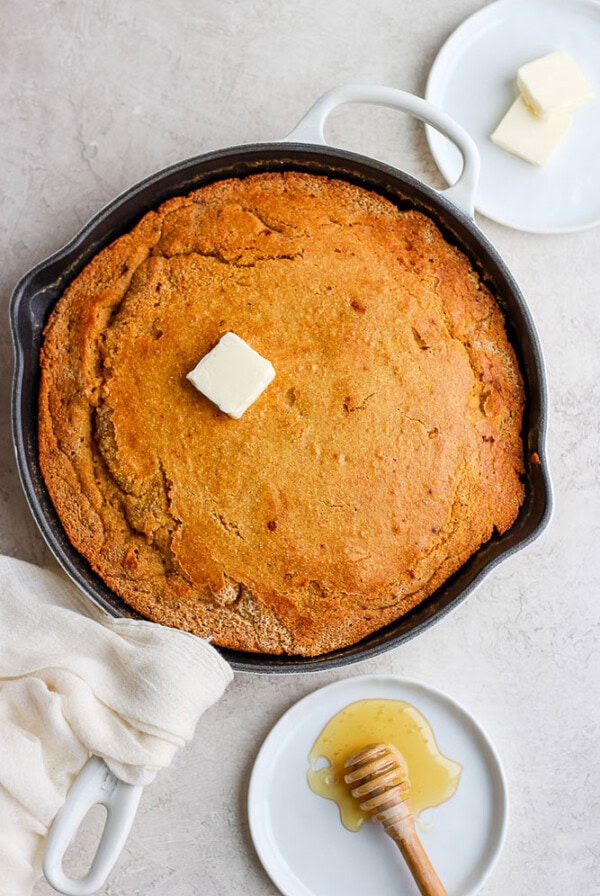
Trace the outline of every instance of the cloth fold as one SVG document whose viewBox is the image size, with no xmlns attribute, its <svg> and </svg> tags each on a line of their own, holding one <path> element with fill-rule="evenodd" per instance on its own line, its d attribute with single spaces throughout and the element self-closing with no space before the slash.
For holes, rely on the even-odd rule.
<svg viewBox="0 0 600 896">
<path fill-rule="evenodd" d="M 209 643 L 190 634 L 147 621 L 110 618 L 82 596 L 65 575 L 10 558 L 0 556 L 0 896 L 27 896 L 40 873 L 45 837 L 74 780 L 91 753 L 101 756 L 115 775 L 128 783 L 147 785 L 161 768 L 168 766 L 179 748 L 191 739 L 200 715 L 219 699 L 234 675 L 229 666 Z"/>
</svg>

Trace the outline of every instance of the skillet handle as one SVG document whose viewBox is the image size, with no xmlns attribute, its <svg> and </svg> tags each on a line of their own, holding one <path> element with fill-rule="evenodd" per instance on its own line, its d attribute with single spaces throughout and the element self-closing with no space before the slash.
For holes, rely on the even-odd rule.
<svg viewBox="0 0 600 896">
<path fill-rule="evenodd" d="M 135 816 L 143 787 L 126 783 L 115 777 L 101 758 L 93 756 L 88 761 L 74 782 L 61 809 L 55 819 L 48 836 L 42 863 L 43 872 L 49 884 L 56 890 L 66 896 L 89 896 L 102 886 L 117 860 L 125 843 Z M 86 876 L 79 879 L 68 879 L 63 871 L 62 864 L 65 852 L 80 824 L 91 807 L 96 804 L 105 805 L 108 814 L 92 864 Z"/>
<path fill-rule="evenodd" d="M 284 138 L 284 142 L 321 144 L 327 145 L 324 133 L 324 125 L 331 112 L 338 106 L 349 103 L 360 103 L 384 106 L 407 112 L 437 130 L 453 142 L 462 154 L 463 168 L 457 183 L 440 192 L 470 218 L 474 219 L 474 202 L 480 167 L 480 157 L 475 143 L 468 133 L 447 114 L 422 98 L 394 88 L 378 86 L 349 84 L 335 88 L 319 98 L 309 110 L 293 131 Z"/>
</svg>

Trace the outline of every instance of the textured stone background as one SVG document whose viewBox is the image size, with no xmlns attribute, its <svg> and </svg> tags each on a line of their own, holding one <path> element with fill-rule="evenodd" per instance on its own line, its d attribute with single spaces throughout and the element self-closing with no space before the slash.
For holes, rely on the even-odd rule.
<svg viewBox="0 0 600 896">
<path fill-rule="evenodd" d="M 449 692 L 472 712 L 488 730 L 504 762 L 511 791 L 511 821 L 505 849 L 484 891 L 486 895 L 600 893 L 599 666 L 598 607 L 600 571 L 599 463 L 600 345 L 599 229 L 554 238 L 517 233 L 480 218 L 479 223 L 515 273 L 531 307 L 545 352 L 550 392 L 549 456 L 556 495 L 554 521 L 538 541 L 497 568 L 468 600 L 432 630 L 386 656 L 341 671 L 301 677 L 238 676 L 222 701 L 203 718 L 193 743 L 144 795 L 134 831 L 103 896 L 190 896 L 194 894 L 275 894 L 252 849 L 245 813 L 246 788 L 254 757 L 269 728 L 294 701 L 325 683 L 362 673 L 394 673 L 424 680 Z M 119 0 L 0 0 L 0 81 L 1 301 L 6 309 L 12 287 L 26 270 L 70 239 L 94 212 L 134 182 L 179 159 L 221 146 L 277 138 L 289 132 L 315 98 L 330 87 L 350 81 L 391 85 L 422 94 L 428 70 L 442 42 L 463 19 L 483 5 L 472 0 L 374 0 L 368 3 L 357 0 L 163 0 L 159 3 Z M 420 125 L 390 111 L 353 107 L 335 112 L 328 130 L 329 141 L 383 158 L 441 187 Z M 28 561 L 51 563 L 22 496 L 12 452 L 9 417 L 12 353 L 5 309 L 0 335 L 0 550 Z M 70 869 L 80 869 L 97 824 L 93 819 L 72 849 Z M 35 896 L 51 893 L 40 883 Z"/>
</svg>

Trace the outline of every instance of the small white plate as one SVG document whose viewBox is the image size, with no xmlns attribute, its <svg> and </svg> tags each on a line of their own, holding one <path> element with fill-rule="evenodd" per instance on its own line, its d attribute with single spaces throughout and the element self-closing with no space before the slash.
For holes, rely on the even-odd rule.
<svg viewBox="0 0 600 896">
<path fill-rule="evenodd" d="M 506 832 L 508 811 L 507 787 L 499 758 L 481 727 L 465 709 L 441 692 L 421 683 L 392 676 L 369 675 L 347 679 L 317 690 L 293 706 L 272 729 L 259 752 L 251 776 L 248 799 L 250 828 L 255 848 L 268 875 L 285 896 L 363 896 L 374 892 L 381 896 L 419 894 L 397 847 L 376 824 L 367 823 L 355 834 L 341 826 L 337 805 L 313 793 L 307 784 L 308 754 L 324 726 L 338 711 L 354 701 L 373 698 L 401 699 L 417 706 L 432 726 L 440 751 L 463 766 L 457 793 L 446 803 L 421 815 L 418 833 L 449 896 L 471 896 L 478 892 L 500 853 Z"/>
<path fill-rule="evenodd" d="M 600 3 L 590 0 L 498 0 L 469 17 L 446 41 L 435 60 L 428 79 L 426 98 L 451 116 L 468 131 L 478 146 L 482 161 L 481 178 L 475 202 L 476 210 L 491 219 L 512 228 L 538 233 L 561 233 L 586 229 L 600 222 Z M 547 164 L 539 168 L 497 147 L 489 137 L 518 93 L 516 82 L 517 69 L 525 63 L 558 49 L 564 50 L 575 59 L 594 88 L 595 100 L 575 112 L 571 128 Z M 449 183 L 455 183 L 462 165 L 458 150 L 445 138 L 428 126 L 427 137 L 431 151 L 440 170 Z"/>
</svg>

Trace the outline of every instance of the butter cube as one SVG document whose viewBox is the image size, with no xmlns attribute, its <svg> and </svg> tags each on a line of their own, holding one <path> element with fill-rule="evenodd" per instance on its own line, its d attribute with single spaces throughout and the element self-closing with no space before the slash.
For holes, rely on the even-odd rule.
<svg viewBox="0 0 600 896">
<path fill-rule="evenodd" d="M 491 136 L 492 141 L 500 147 L 536 165 L 544 165 L 570 126 L 572 118 L 569 112 L 560 111 L 552 113 L 543 118 L 535 116 L 520 95 L 512 105 Z"/>
<path fill-rule="evenodd" d="M 252 403 L 256 401 L 275 376 L 275 371 L 272 364 L 253 349 L 242 339 L 232 332 L 228 332 L 220 340 L 214 348 L 205 355 L 191 372 L 187 374 L 187 379 L 223 412 L 234 418 L 239 419 Z"/>
<path fill-rule="evenodd" d="M 556 51 L 532 61 L 518 69 L 517 78 L 518 87 L 526 101 L 536 115 L 543 116 L 559 111 L 564 112 L 571 112 L 591 101 L 594 96 L 592 87 L 575 61 L 565 51 Z"/>
</svg>

